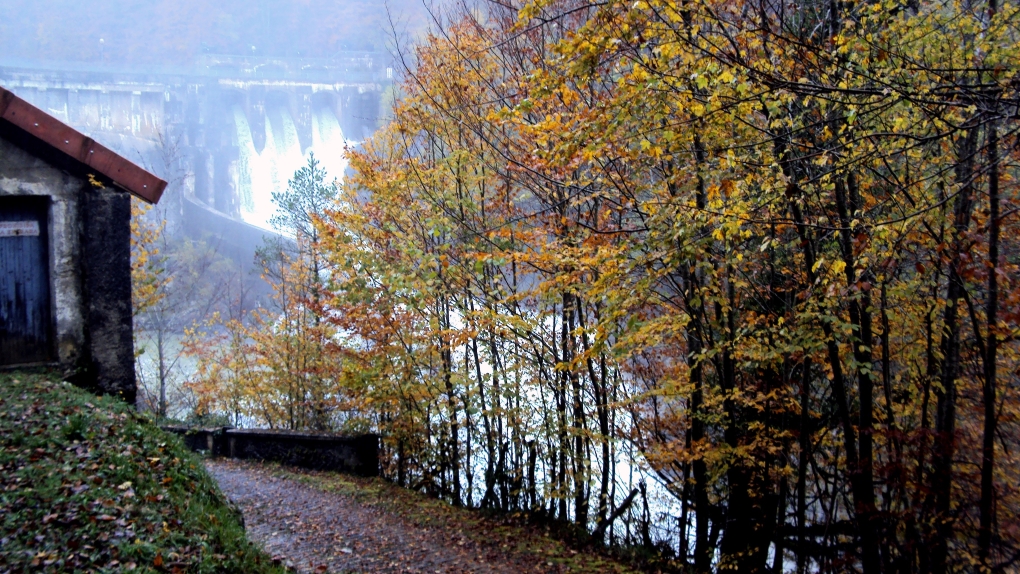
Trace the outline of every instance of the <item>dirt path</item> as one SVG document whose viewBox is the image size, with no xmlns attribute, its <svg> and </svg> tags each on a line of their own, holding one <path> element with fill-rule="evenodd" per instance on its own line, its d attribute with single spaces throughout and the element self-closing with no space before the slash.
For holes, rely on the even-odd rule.
<svg viewBox="0 0 1020 574">
<path fill-rule="evenodd" d="M 207 461 L 207 468 L 226 495 L 240 507 L 244 515 L 249 538 L 263 545 L 267 552 L 292 565 L 301 572 L 418 573 L 486 573 L 559 572 L 562 568 L 537 556 L 516 553 L 494 539 L 490 544 L 451 528 L 424 528 L 410 523 L 404 518 L 379 507 L 363 504 L 347 495 L 322 491 L 254 464 L 225 460 Z"/>
</svg>

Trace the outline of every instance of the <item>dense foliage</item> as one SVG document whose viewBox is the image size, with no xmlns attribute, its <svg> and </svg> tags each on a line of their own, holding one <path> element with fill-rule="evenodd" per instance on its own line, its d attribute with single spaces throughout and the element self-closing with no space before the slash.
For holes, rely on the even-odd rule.
<svg viewBox="0 0 1020 574">
<path fill-rule="evenodd" d="M 0 570 L 7 572 L 109 572 L 129 570 L 144 572 L 284 572 L 246 540 L 238 512 L 232 510 L 195 457 L 174 436 L 166 435 L 127 405 L 113 398 L 97 397 L 64 383 L 54 382 L 44 375 L 21 373 L 0 374 Z"/>
<path fill-rule="evenodd" d="M 861 2 L 674 0 L 538 0 L 520 7 L 500 3 L 454 16 L 407 57 L 407 73 L 391 124 L 351 157 L 354 174 L 333 209 L 315 217 L 325 296 L 297 298 L 293 308 L 313 312 L 321 336 L 311 352 L 318 379 L 332 381 L 333 428 L 356 424 L 384 433 L 388 471 L 396 480 L 464 504 L 541 513 L 580 524 L 612 542 L 654 544 L 644 485 L 629 488 L 625 453 L 635 448 L 675 499 L 677 513 L 658 522 L 680 562 L 697 571 L 902 572 L 1001 571 L 1015 567 L 1020 554 L 1017 442 L 1020 230 L 1017 223 L 1018 10 L 1012 3 L 923 0 Z M 269 339 L 291 333 L 282 319 L 260 331 Z"/>
</svg>

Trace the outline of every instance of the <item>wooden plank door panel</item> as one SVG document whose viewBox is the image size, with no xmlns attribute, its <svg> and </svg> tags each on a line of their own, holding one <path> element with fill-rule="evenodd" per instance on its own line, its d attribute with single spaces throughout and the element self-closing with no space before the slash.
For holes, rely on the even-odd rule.
<svg viewBox="0 0 1020 574">
<path fill-rule="evenodd" d="M 51 361 L 53 356 L 53 347 L 47 227 L 48 217 L 48 198 L 28 197 L 0 197 L 0 365 L 30 364 Z"/>
</svg>

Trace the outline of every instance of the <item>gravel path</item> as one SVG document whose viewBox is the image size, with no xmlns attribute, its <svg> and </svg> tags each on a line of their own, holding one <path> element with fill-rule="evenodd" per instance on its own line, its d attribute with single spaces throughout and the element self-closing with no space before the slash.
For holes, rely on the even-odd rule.
<svg viewBox="0 0 1020 574">
<path fill-rule="evenodd" d="M 398 516 L 374 507 L 364 505 L 342 494 L 323 492 L 294 480 L 278 477 L 254 464 L 225 460 L 209 460 L 205 465 L 223 491 L 243 512 L 249 539 L 262 544 L 268 553 L 302 572 L 417 573 L 509 573 L 546 571 L 546 564 L 530 557 L 505 556 L 498 546 L 476 543 L 454 531 L 428 530 L 409 524 Z"/>
</svg>

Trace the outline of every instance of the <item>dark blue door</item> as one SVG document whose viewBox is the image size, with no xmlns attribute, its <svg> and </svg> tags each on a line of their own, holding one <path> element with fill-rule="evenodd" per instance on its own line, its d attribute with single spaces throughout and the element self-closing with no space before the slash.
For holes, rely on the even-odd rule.
<svg viewBox="0 0 1020 574">
<path fill-rule="evenodd" d="M 49 264 L 47 237 L 48 199 L 36 197 L 0 197 L 0 365 L 13 365 L 51 361 L 53 353 L 53 329 L 50 306 Z"/>
</svg>

